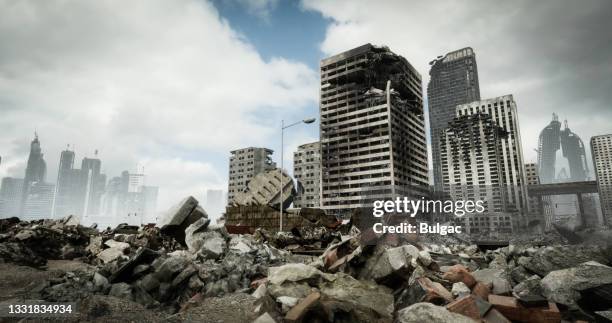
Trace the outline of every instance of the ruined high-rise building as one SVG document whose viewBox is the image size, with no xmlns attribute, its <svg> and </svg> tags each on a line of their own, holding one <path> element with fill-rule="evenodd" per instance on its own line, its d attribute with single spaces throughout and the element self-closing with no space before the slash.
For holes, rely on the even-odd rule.
<svg viewBox="0 0 612 323">
<path fill-rule="evenodd" d="M 235 194 L 243 190 L 247 187 L 248 182 L 258 174 L 276 168 L 276 164 L 273 162 L 271 157 L 273 150 L 266 148 L 249 147 L 232 151 L 229 161 L 229 173 L 228 196 L 228 203 L 232 203 Z"/>
<path fill-rule="evenodd" d="M 480 95 L 477 66 L 475 54 L 472 48 L 467 47 L 441 56 L 430 62 L 430 80 L 428 84 L 428 102 L 432 157 L 432 163 L 435 189 L 441 190 L 443 181 L 442 176 L 442 166 L 440 158 L 440 141 L 448 124 L 456 115 L 455 109 L 457 105 L 480 100 Z"/>
<path fill-rule="evenodd" d="M 449 193 L 452 200 L 481 200 L 485 202 L 485 212 L 501 212 L 506 211 L 506 202 L 503 188 L 505 184 L 503 171 L 504 155 L 502 149 L 503 139 L 507 138 L 508 134 L 502 127 L 498 126 L 491 115 L 478 109 L 475 113 L 471 113 L 459 115 L 449 123 L 440 144 L 440 152 L 442 169 L 443 187 L 444 191 Z"/>
<path fill-rule="evenodd" d="M 517 212 L 520 214 L 527 214 L 527 199 L 526 180 L 525 175 L 521 140 L 518 119 L 516 104 L 511 94 L 503 96 L 474 102 L 457 106 L 456 111 L 458 116 L 478 114 L 488 114 L 496 125 L 502 128 L 508 134 L 502 140 L 498 148 L 501 157 L 497 171 L 500 183 L 503 187 L 504 203 L 504 212 Z M 472 181 L 475 183 L 479 182 L 480 178 L 472 177 Z M 477 160 L 477 163 L 484 163 L 484 160 Z"/>
<path fill-rule="evenodd" d="M 296 152 L 294 152 L 294 177 L 297 183 L 297 194 L 293 202 L 295 208 L 310 207 L 319 208 L 320 204 L 321 160 L 321 150 L 320 141 L 299 146 Z"/>
<path fill-rule="evenodd" d="M 332 214 L 344 215 L 359 207 L 370 207 L 372 199 L 388 199 L 397 196 L 405 196 L 414 190 L 424 190 L 428 185 L 428 169 L 422 93 L 421 76 L 407 60 L 386 48 L 367 44 L 322 60 L 320 67 L 321 78 L 320 101 L 320 131 L 322 159 L 322 207 Z"/>
<path fill-rule="evenodd" d="M 595 167 L 595 172 L 598 186 L 599 196 L 603 218 L 604 225 L 612 225 L 612 134 L 606 134 L 608 135 L 593 136 L 590 141 L 592 156 Z"/>
</svg>

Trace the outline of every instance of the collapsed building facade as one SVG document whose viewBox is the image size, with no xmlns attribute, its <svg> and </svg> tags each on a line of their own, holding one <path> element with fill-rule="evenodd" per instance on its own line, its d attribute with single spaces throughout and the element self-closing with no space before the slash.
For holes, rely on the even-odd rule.
<svg viewBox="0 0 612 323">
<path fill-rule="evenodd" d="M 481 214 L 471 214 L 465 217 L 466 233 L 477 233 L 494 231 L 507 233 L 512 232 L 513 225 L 509 214 L 503 213 L 508 211 L 507 198 L 507 192 L 504 188 L 505 184 L 502 145 L 502 140 L 508 136 L 507 132 L 495 123 L 490 115 L 483 112 L 458 116 L 450 122 L 440 145 L 440 152 L 442 167 L 443 188 L 453 200 L 481 200 L 485 202 L 484 208 L 485 212 Z"/>
<path fill-rule="evenodd" d="M 385 48 L 367 44 L 321 60 L 320 121 L 321 154 L 322 160 L 321 205 L 330 214 L 344 215 L 359 207 L 369 207 L 371 199 L 384 199 L 411 194 L 414 190 L 424 195 L 428 182 L 427 149 L 426 145 L 421 76 L 407 60 Z"/>
<path fill-rule="evenodd" d="M 249 147 L 248 148 L 238 149 L 231 152 L 229 163 L 228 202 L 232 202 L 235 195 L 247 187 L 250 180 L 258 174 L 276 168 L 276 164 L 272 161 L 271 157 L 273 150 L 267 148 Z"/>
</svg>

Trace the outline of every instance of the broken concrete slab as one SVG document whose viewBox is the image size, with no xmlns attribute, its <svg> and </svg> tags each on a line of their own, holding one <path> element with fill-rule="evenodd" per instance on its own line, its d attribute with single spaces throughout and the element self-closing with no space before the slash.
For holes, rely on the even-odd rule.
<svg viewBox="0 0 612 323">
<path fill-rule="evenodd" d="M 471 294 L 471 291 L 469 287 L 462 282 L 457 282 L 452 285 L 451 294 L 455 297 L 457 297 Z"/>
<path fill-rule="evenodd" d="M 502 269 L 481 269 L 473 272 L 472 275 L 476 280 L 485 284 L 491 284 L 492 288 L 491 293 L 498 295 L 505 295 L 509 294 L 512 290 L 511 284 L 510 284 L 506 270 Z"/>
<path fill-rule="evenodd" d="M 589 261 L 572 268 L 563 269 L 551 272 L 542 279 L 540 283 L 542 290 L 542 294 L 549 299 L 561 304 L 568 306 L 575 306 L 577 301 L 581 298 L 580 292 L 587 289 L 608 284 L 612 284 L 612 267 L 610 267 L 594 261 Z"/>
<path fill-rule="evenodd" d="M 450 322 L 457 323 L 476 323 L 472 319 L 463 315 L 450 312 L 445 307 L 439 306 L 429 303 L 421 303 L 413 304 L 397 312 L 396 323 L 420 323 L 424 322 L 435 323 L 446 323 Z"/>
</svg>

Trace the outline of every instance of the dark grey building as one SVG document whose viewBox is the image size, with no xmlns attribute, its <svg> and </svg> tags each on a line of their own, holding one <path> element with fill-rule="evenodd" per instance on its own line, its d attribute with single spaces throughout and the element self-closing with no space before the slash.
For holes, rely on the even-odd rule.
<svg viewBox="0 0 612 323">
<path fill-rule="evenodd" d="M 431 62 L 430 79 L 428 86 L 428 101 L 432 156 L 432 163 L 434 179 L 434 186 L 439 192 L 442 188 L 442 169 L 440 153 L 440 141 L 449 123 L 456 115 L 455 109 L 458 105 L 480 100 L 480 94 L 477 67 L 475 54 L 471 47 L 467 47 L 438 57 Z"/>
<path fill-rule="evenodd" d="M 370 207 L 372 199 L 388 199 L 397 196 L 407 196 L 406 190 L 428 187 L 428 175 L 426 141 L 423 108 L 421 76 L 405 58 L 393 53 L 387 48 L 367 44 L 322 60 L 320 65 L 321 81 L 320 96 L 321 182 L 322 197 L 321 202 L 323 208 L 332 214 L 345 215 L 355 208 Z"/>
<path fill-rule="evenodd" d="M 31 143 L 30 152 L 28 159 L 23 185 L 21 204 L 21 211 L 20 213 L 21 217 L 26 216 L 25 211 L 25 205 L 29 195 L 32 184 L 37 182 L 44 183 L 46 179 L 46 163 L 44 159 L 39 139 L 36 133 L 35 138 Z"/>
</svg>

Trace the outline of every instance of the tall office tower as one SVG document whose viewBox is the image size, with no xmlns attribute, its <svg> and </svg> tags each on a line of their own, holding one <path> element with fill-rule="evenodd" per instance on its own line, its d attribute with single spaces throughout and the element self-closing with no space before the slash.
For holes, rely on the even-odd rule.
<svg viewBox="0 0 612 323">
<path fill-rule="evenodd" d="M 299 146 L 296 152 L 294 152 L 294 177 L 297 182 L 297 195 L 293 202 L 295 208 L 310 207 L 320 208 L 320 203 L 321 159 L 321 147 L 320 142 L 314 142 Z"/>
<path fill-rule="evenodd" d="M 568 126 L 567 120 L 563 123 L 565 124 L 564 129 L 560 131 L 560 139 L 563 155 L 568 160 L 569 170 L 569 177 L 568 181 L 574 182 L 579 181 L 586 181 L 588 178 L 588 172 L 589 168 L 587 162 L 584 144 L 580 137 L 576 134 L 572 132 Z"/>
<path fill-rule="evenodd" d="M 74 169 L 75 152 L 67 149 L 61 152 L 58 173 L 53 211 L 53 215 L 56 219 L 70 215 L 78 215 L 75 201 L 76 197 L 79 193 L 80 174 L 79 171 Z"/>
<path fill-rule="evenodd" d="M 539 137 L 538 154 L 538 161 L 540 181 L 543 184 L 549 184 L 555 182 L 556 176 L 556 152 L 561 148 L 559 137 L 560 139 L 560 132 L 561 124 L 558 119 L 557 115 L 553 113 L 553 118 L 549 125 L 542 130 Z"/>
<path fill-rule="evenodd" d="M 215 218 L 220 217 L 224 210 L 226 204 L 224 200 L 224 193 L 222 190 L 208 189 L 206 192 L 206 196 L 205 209 L 210 218 Z"/>
<path fill-rule="evenodd" d="M 332 214 L 347 215 L 355 208 L 371 206 L 371 200 L 393 198 L 397 196 L 424 195 L 429 185 L 425 128 L 424 123 L 421 76 L 406 59 L 393 53 L 387 48 L 367 44 L 322 60 L 320 68 L 321 77 L 320 100 L 320 131 L 322 159 L 322 207 Z"/>
<path fill-rule="evenodd" d="M 25 202 L 23 216 L 20 218 L 25 221 L 51 218 L 55 191 L 55 185 L 42 182 L 31 182 Z"/>
<path fill-rule="evenodd" d="M 440 141 L 448 124 L 456 115 L 455 109 L 457 105 L 480 100 L 479 81 L 475 54 L 472 48 L 468 47 L 448 53 L 444 56 L 440 56 L 431 62 L 430 79 L 428 86 L 428 101 L 433 171 L 435 187 L 439 192 L 442 188 L 442 167 L 440 159 Z"/>
<path fill-rule="evenodd" d="M 23 184 L 23 179 L 11 178 L 12 177 L 7 177 L 2 179 L 0 190 L 0 218 L 16 217 L 20 217 L 22 196 Z"/>
<path fill-rule="evenodd" d="M 606 225 L 612 225 L 612 134 L 606 134 L 608 135 L 593 136 L 590 141 L 593 162 L 595 166 L 595 170 L 603 219 L 603 223 Z"/>
<path fill-rule="evenodd" d="M 24 180 L 22 194 L 20 215 L 24 218 L 28 216 L 24 213 L 26 200 L 30 191 L 29 191 L 32 186 L 32 183 L 37 182 L 44 183 L 46 178 L 46 166 L 41 149 L 41 146 L 37 134 L 35 134 L 35 138 L 31 143 L 30 152 L 27 164 Z M 51 217 L 51 214 L 46 215 Z"/>
<path fill-rule="evenodd" d="M 266 148 L 249 147 L 232 151 L 229 162 L 229 174 L 228 197 L 228 203 L 232 203 L 235 194 L 245 189 L 249 181 L 258 174 L 276 168 L 276 163 L 273 162 L 271 157 L 273 150 Z"/>
<path fill-rule="evenodd" d="M 503 165 L 504 155 L 502 149 L 502 142 L 509 134 L 501 127 L 496 124 L 491 115 L 477 110 L 474 114 L 465 114 L 458 116 L 449 122 L 440 146 L 440 150 L 443 184 L 443 190 L 449 193 L 453 200 L 480 200 L 485 201 L 485 212 L 502 212 L 507 211 L 505 196 L 503 192 L 505 175 Z"/>
<path fill-rule="evenodd" d="M 457 106 L 457 115 L 460 116 L 482 113 L 490 115 L 495 124 L 502 128 L 509 134 L 506 137 L 501 139 L 500 150 L 502 157 L 499 170 L 500 181 L 504 188 L 503 193 L 505 201 L 505 211 L 510 212 L 516 211 L 520 214 L 526 214 L 528 209 L 527 200 L 526 180 L 525 175 L 521 140 L 518 119 L 516 104 L 511 94 L 499 97 L 473 102 Z M 525 219 L 516 219 L 520 222 Z"/>
<path fill-rule="evenodd" d="M 526 163 L 525 166 L 526 181 L 527 185 L 536 185 L 540 184 L 540 181 L 538 173 L 538 169 L 537 164 L 533 163 Z M 543 215 L 542 202 L 542 197 L 534 197 L 530 196 L 528 199 L 529 211 L 532 214 Z"/>
<path fill-rule="evenodd" d="M 112 177 L 108 182 L 106 186 L 106 190 L 101 199 L 101 214 L 108 217 L 113 218 L 117 218 L 120 211 L 124 202 L 124 198 L 122 181 L 122 177 Z"/>
<path fill-rule="evenodd" d="M 83 158 L 81 166 L 81 182 L 84 187 L 83 206 L 81 215 L 100 215 L 100 201 L 105 189 L 106 181 L 106 175 L 101 174 L 101 160 L 96 158 Z"/>
</svg>

